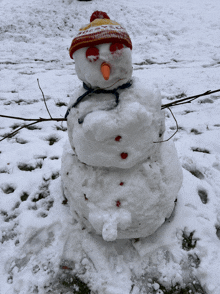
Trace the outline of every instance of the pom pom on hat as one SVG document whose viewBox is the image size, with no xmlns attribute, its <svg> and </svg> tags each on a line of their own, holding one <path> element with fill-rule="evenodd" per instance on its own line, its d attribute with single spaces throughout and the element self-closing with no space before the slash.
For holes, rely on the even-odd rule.
<svg viewBox="0 0 220 294">
<path fill-rule="evenodd" d="M 91 16 L 90 20 L 90 24 L 86 25 L 86 26 L 81 28 L 77 36 L 73 40 L 71 46 L 69 50 L 70 57 L 73 58 L 74 52 L 84 47 L 94 46 L 105 43 L 121 43 L 128 47 L 128 48 L 132 49 L 132 43 L 128 34 L 124 28 L 120 24 L 115 21 L 112 21 L 109 17 L 106 12 L 99 11 L 95 11 Z"/>
<path fill-rule="evenodd" d="M 95 11 L 91 16 L 90 21 L 90 23 L 94 21 L 96 19 L 110 19 L 106 12 L 99 11 Z"/>
</svg>

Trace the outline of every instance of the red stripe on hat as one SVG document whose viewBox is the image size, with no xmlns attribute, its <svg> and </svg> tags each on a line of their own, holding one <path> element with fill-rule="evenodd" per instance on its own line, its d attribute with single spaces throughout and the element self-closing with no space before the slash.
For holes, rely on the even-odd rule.
<svg viewBox="0 0 220 294">
<path fill-rule="evenodd" d="M 75 53 L 74 52 L 84 47 L 86 47 L 95 46 L 100 44 L 107 43 L 119 42 L 123 44 L 132 50 L 132 43 L 129 36 L 126 31 L 122 32 L 119 32 L 115 30 L 103 30 L 98 32 L 85 35 L 81 35 L 74 38 L 70 47 L 69 52 L 71 58 L 74 58 L 71 56 Z"/>
</svg>

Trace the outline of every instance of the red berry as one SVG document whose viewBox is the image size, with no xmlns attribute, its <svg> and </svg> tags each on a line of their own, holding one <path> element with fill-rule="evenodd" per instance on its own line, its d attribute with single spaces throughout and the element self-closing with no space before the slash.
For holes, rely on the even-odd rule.
<svg viewBox="0 0 220 294">
<path fill-rule="evenodd" d="M 121 157 L 122 159 L 126 159 L 128 156 L 128 154 L 123 152 L 122 154 L 121 152 Z"/>
<path fill-rule="evenodd" d="M 124 182 L 120 182 L 119 186 L 120 185 L 123 186 L 124 184 Z"/>
<path fill-rule="evenodd" d="M 62 266 L 62 269 L 72 270 L 73 269 L 66 266 Z"/>
<path fill-rule="evenodd" d="M 120 141 L 121 140 L 121 136 L 120 135 L 116 137 L 115 136 L 115 141 Z"/>
<path fill-rule="evenodd" d="M 118 199 L 116 202 L 116 206 L 119 207 L 121 206 L 121 203 Z"/>
</svg>

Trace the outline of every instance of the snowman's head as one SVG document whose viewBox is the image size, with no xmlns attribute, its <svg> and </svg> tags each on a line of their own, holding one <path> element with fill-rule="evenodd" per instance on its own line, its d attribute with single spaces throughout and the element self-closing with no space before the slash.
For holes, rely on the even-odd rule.
<svg viewBox="0 0 220 294">
<path fill-rule="evenodd" d="M 70 49 L 70 57 L 75 59 L 75 65 L 77 76 L 91 88 L 113 89 L 127 82 L 131 79 L 132 71 L 132 60 L 131 56 L 132 44 L 129 36 L 123 27 L 120 26 L 117 22 L 110 20 L 107 14 L 103 12 L 96 11 L 91 15 L 90 24 L 80 29 L 77 37 L 73 39 Z"/>
</svg>

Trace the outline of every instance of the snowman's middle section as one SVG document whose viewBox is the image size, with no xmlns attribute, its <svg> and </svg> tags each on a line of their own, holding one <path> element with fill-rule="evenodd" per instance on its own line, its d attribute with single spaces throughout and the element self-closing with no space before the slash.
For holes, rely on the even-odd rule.
<svg viewBox="0 0 220 294">
<path fill-rule="evenodd" d="M 75 151 L 80 161 L 89 165 L 107 167 L 130 168 L 136 164 L 144 161 L 152 156 L 157 156 L 159 147 L 158 141 L 162 141 L 164 130 L 164 115 L 161 111 L 161 98 L 158 92 L 151 92 L 143 89 L 141 83 L 135 78 L 132 86 L 120 92 L 119 105 L 114 108 L 114 95 L 110 94 L 93 94 L 78 105 L 77 108 L 72 108 L 68 117 L 68 130 L 71 146 Z"/>
</svg>

